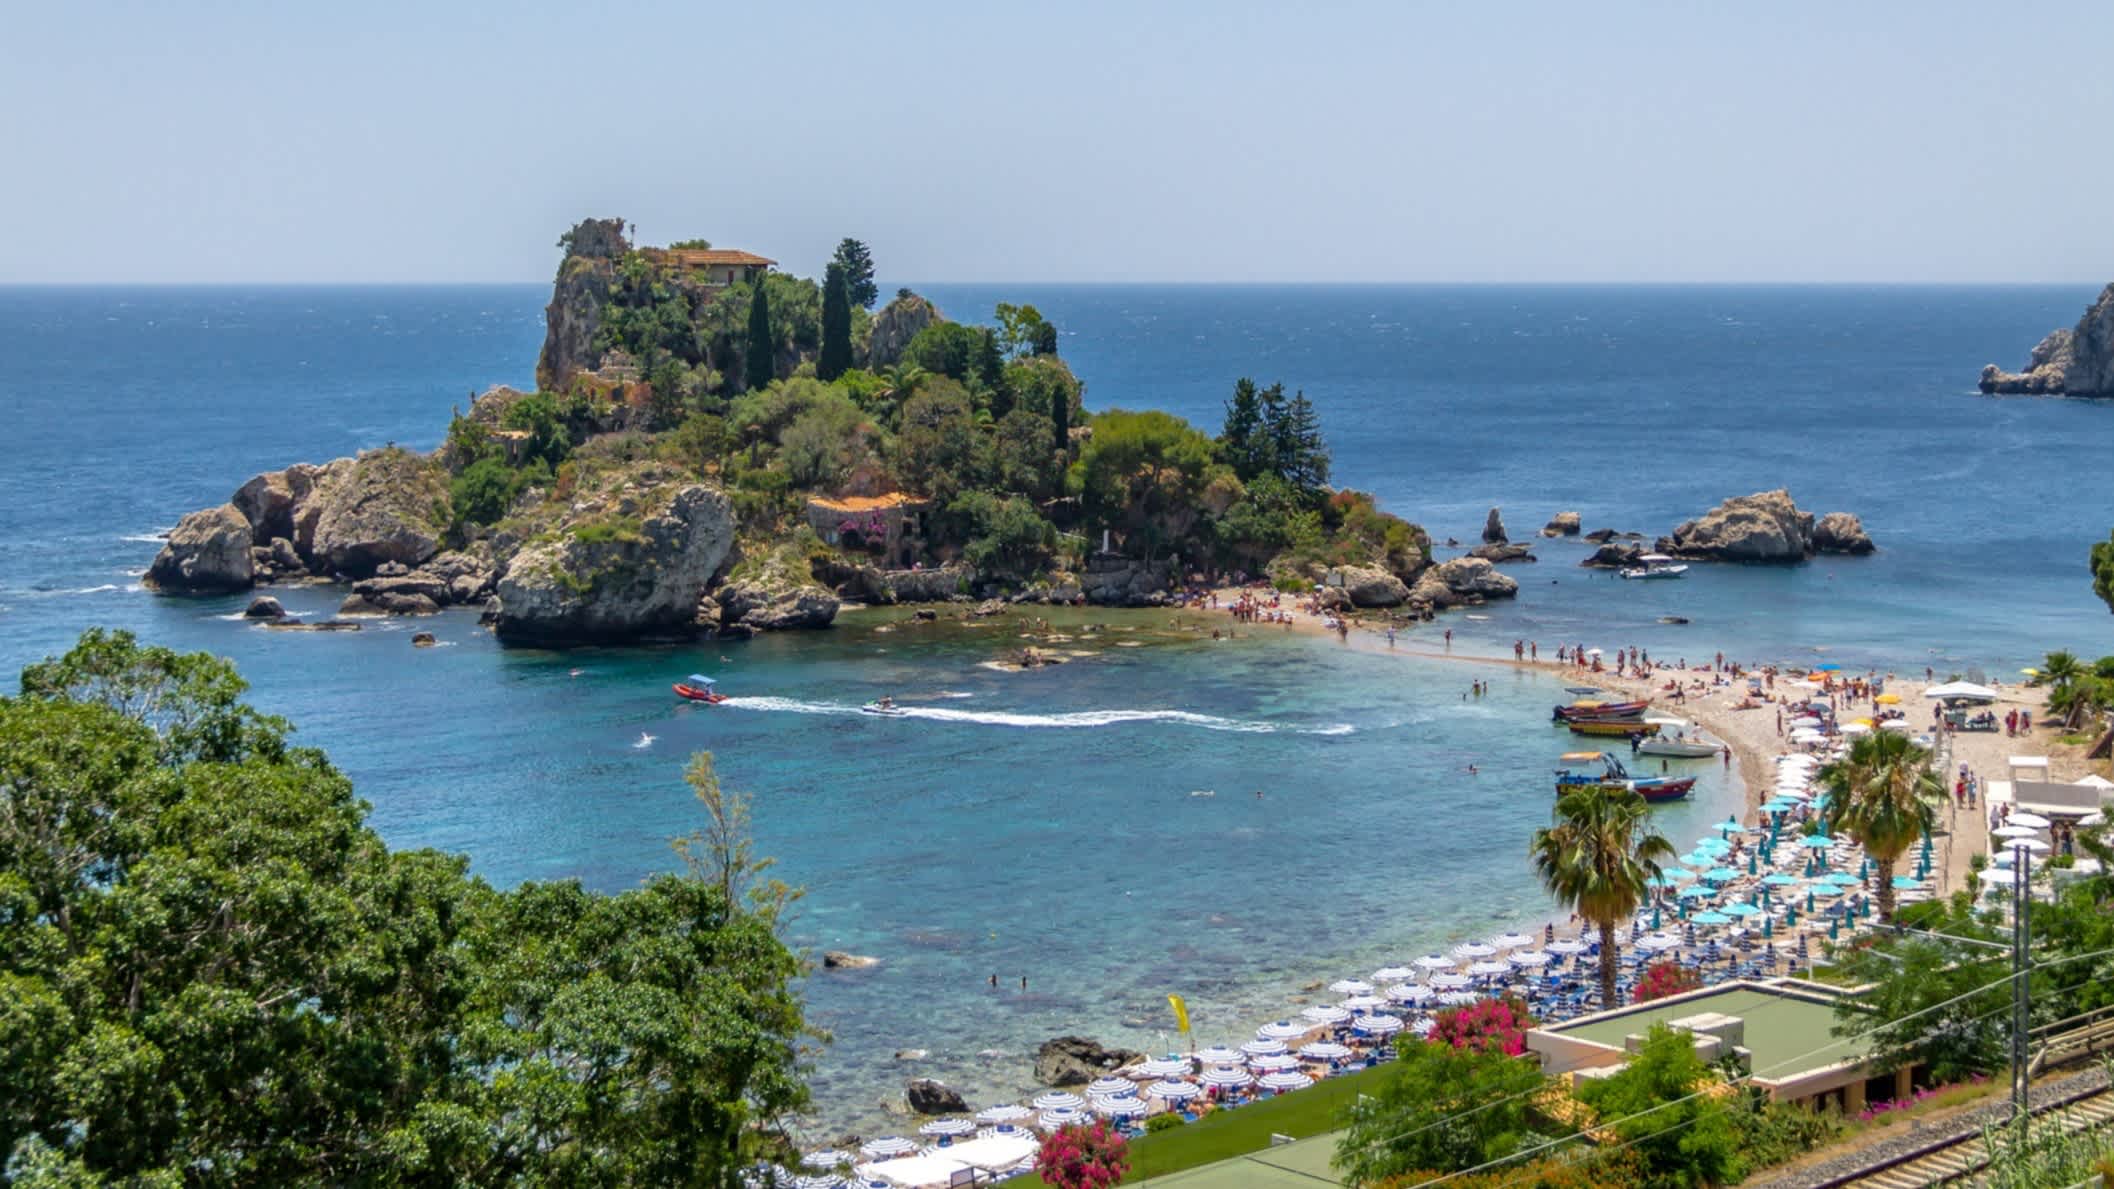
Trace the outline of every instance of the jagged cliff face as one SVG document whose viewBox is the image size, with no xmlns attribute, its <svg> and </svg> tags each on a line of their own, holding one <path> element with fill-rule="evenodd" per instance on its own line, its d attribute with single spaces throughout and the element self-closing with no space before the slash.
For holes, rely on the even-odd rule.
<svg viewBox="0 0 2114 1189">
<path fill-rule="evenodd" d="M 2105 397 L 2114 395 L 2114 284 L 2109 284 L 2073 329 L 2057 329 L 2035 346 L 2023 373 L 2008 373 L 1991 363 L 1982 370 L 1979 387 L 1983 393 L 2021 393 Z"/>
<path fill-rule="evenodd" d="M 602 359 L 593 344 L 601 323 L 601 312 L 615 273 L 611 260 L 568 256 L 561 267 L 550 302 L 546 308 L 546 337 L 538 360 L 536 374 L 538 387 L 546 391 L 560 391 L 575 373 L 597 369 Z"/>
</svg>

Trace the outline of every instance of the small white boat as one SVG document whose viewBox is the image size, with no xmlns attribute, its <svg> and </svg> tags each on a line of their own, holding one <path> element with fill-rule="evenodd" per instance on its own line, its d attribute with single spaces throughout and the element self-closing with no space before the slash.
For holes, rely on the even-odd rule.
<svg viewBox="0 0 2114 1189">
<path fill-rule="evenodd" d="M 1620 578 L 1637 580 L 1652 579 L 1671 579 L 1683 577 L 1689 567 L 1668 555 L 1656 553 L 1646 553 L 1637 558 L 1640 564 L 1619 570 Z"/>
<path fill-rule="evenodd" d="M 1634 750 L 1635 754 L 1675 758 L 1715 758 L 1721 754 L 1726 745 L 1702 732 L 1696 724 L 1680 718 L 1649 716 L 1645 721 L 1658 724 L 1660 728 L 1656 734 L 1639 740 Z"/>
<path fill-rule="evenodd" d="M 905 717 L 906 711 L 891 702 L 876 701 L 867 703 L 861 706 L 861 712 L 865 714 L 888 717 Z"/>
</svg>

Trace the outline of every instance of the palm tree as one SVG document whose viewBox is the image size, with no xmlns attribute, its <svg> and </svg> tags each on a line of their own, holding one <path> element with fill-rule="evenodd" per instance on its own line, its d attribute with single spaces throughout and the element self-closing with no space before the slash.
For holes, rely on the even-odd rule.
<svg viewBox="0 0 2114 1189">
<path fill-rule="evenodd" d="M 1648 806 L 1638 794 L 1618 785 L 1589 785 L 1563 795 L 1556 804 L 1553 826 L 1536 831 L 1529 848 L 1542 885 L 1600 931 L 1602 1007 L 1615 1006 L 1618 958 L 1617 927 L 1639 909 L 1663 863 L 1676 857 L 1672 843 L 1649 827 Z"/>
<path fill-rule="evenodd" d="M 1929 754 L 1904 734 L 1882 730 L 1856 739 L 1846 757 L 1823 767 L 1817 776 L 1826 791 L 1823 806 L 1829 823 L 1857 840 L 1874 863 L 1879 921 L 1892 922 L 1895 901 L 1894 870 L 1900 858 L 1935 826 L 1937 805 L 1943 802 L 1944 788 L 1941 778 L 1928 766 Z"/>
<path fill-rule="evenodd" d="M 2038 680 L 2048 687 L 2046 704 L 2048 711 L 2060 716 L 2066 728 L 2075 731 L 2082 726 L 2086 713 L 2104 697 L 2101 683 L 2093 671 L 2082 665 L 2075 656 L 2065 650 L 2046 653 Z"/>
<path fill-rule="evenodd" d="M 908 399 L 929 375 L 925 369 L 915 364 L 899 362 L 883 370 L 880 374 L 882 384 L 877 396 L 900 403 Z"/>
</svg>

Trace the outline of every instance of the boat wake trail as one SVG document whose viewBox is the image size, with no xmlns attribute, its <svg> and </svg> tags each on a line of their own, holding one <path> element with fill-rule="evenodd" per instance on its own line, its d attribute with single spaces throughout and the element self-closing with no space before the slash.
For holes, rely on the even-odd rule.
<svg viewBox="0 0 2114 1189">
<path fill-rule="evenodd" d="M 1209 730 L 1242 733 L 1294 733 L 1325 736 L 1346 735 L 1356 730 L 1351 724 L 1341 723 L 1305 727 L 1235 719 L 1178 710 L 1114 709 L 1045 714 L 963 710 L 898 704 L 894 717 L 958 723 L 1025 728 L 1092 728 L 1134 723 L 1167 723 Z M 796 714 L 858 716 L 864 713 L 857 705 L 786 699 L 781 697 L 731 697 L 722 706 L 735 709 Z"/>
</svg>

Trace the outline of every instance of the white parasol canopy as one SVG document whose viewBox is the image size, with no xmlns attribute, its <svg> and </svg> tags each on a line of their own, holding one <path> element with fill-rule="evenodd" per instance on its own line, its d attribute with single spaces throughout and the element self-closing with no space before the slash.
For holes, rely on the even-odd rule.
<svg viewBox="0 0 2114 1189">
<path fill-rule="evenodd" d="M 1351 1013 L 1343 1008 L 1331 1005 L 1319 1005 L 1302 1009 L 1301 1017 L 1323 1025 L 1331 1025 L 1343 1022 L 1350 1018 Z"/>
<path fill-rule="evenodd" d="M 1163 1078 L 1185 1076 L 1192 1071 L 1191 1063 L 1186 1058 L 1158 1058 L 1144 1061 L 1137 1066 L 1138 1072 L 1143 1076 L 1153 1078 Z M 1023 1115 L 1008 1116 L 1014 1118 L 1026 1117 L 1023 1111 Z M 984 1113 L 980 1113 L 978 1118 L 982 1118 Z"/>
<path fill-rule="evenodd" d="M 1282 1020 L 1266 1024 L 1257 1030 L 1257 1038 L 1265 1040 L 1290 1040 L 1311 1032 L 1313 1028 L 1312 1024 L 1296 1023 L 1286 1020 Z"/>
</svg>

